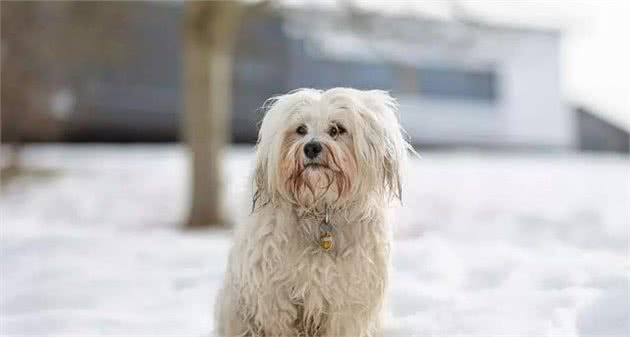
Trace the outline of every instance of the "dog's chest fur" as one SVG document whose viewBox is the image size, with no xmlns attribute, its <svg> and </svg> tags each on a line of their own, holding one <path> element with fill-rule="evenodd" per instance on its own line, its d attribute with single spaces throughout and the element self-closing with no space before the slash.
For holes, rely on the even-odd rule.
<svg viewBox="0 0 630 337">
<path fill-rule="evenodd" d="M 261 281 L 258 286 L 258 294 L 266 294 L 271 301 L 278 301 L 278 310 L 286 310 L 295 315 L 295 327 L 298 332 L 316 336 L 328 320 L 355 316 L 363 311 L 367 317 L 380 308 L 380 303 L 371 303 L 382 300 L 386 284 L 389 253 L 389 237 L 385 230 L 382 214 L 377 214 L 367 217 L 343 217 L 330 213 L 330 222 L 335 228 L 333 235 L 334 247 L 329 251 L 323 250 L 318 243 L 319 227 L 324 218 L 307 216 L 301 217 L 296 213 L 277 209 L 260 212 L 259 216 L 265 217 L 265 221 L 256 221 L 258 228 L 251 228 L 254 232 L 252 238 L 259 240 L 249 247 L 256 247 L 259 253 L 249 255 L 248 263 L 252 267 L 253 276 Z"/>
</svg>

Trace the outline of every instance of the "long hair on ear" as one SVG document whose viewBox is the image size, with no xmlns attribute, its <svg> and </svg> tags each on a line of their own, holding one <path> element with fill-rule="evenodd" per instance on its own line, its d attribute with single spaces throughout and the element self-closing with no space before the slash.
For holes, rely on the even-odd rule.
<svg viewBox="0 0 630 337">
<path fill-rule="evenodd" d="M 264 117 L 257 123 L 258 135 L 255 150 L 256 148 L 256 161 L 252 184 L 252 213 L 262 208 L 270 202 L 266 180 L 266 168 L 267 164 L 265 159 L 260 154 L 263 150 L 261 145 L 262 141 L 262 129 L 265 118 L 268 112 L 281 96 L 275 96 L 266 100 L 261 107 L 257 110 L 258 112 L 262 111 Z"/>
<path fill-rule="evenodd" d="M 265 180 L 266 176 L 264 165 L 257 165 L 254 173 L 253 182 L 253 186 L 252 207 L 251 211 L 252 213 L 259 209 L 263 208 L 265 206 L 271 201 L 269 195 L 267 191 Z"/>
<path fill-rule="evenodd" d="M 402 183 L 401 178 L 407 158 L 407 153 L 410 152 L 417 154 L 413 148 L 405 139 L 406 134 L 400 125 L 400 121 L 397 102 L 388 92 L 380 90 L 372 90 L 362 92 L 362 102 L 367 110 L 365 118 L 370 126 L 373 135 L 380 141 L 370 140 L 368 144 L 380 158 L 375 158 L 380 167 L 377 167 L 378 174 L 377 179 L 381 179 L 383 189 L 386 196 L 402 201 Z"/>
</svg>

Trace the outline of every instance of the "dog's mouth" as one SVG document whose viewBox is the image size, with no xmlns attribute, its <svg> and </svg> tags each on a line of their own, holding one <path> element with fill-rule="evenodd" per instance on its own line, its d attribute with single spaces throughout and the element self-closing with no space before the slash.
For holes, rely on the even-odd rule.
<svg viewBox="0 0 630 337">
<path fill-rule="evenodd" d="M 314 162 L 308 162 L 310 163 L 305 163 L 304 167 L 306 168 L 315 169 L 326 168 L 326 166 L 320 163 Z"/>
</svg>

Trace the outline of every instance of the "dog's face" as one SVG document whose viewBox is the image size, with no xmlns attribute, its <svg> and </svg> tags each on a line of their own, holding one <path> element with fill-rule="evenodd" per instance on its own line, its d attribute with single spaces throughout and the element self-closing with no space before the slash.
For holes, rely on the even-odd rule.
<svg viewBox="0 0 630 337">
<path fill-rule="evenodd" d="M 258 140 L 254 203 L 263 204 L 282 200 L 301 207 L 312 207 L 321 202 L 329 205 L 369 196 L 400 196 L 400 168 L 408 146 L 402 137 L 394 101 L 387 93 L 380 91 L 362 91 L 346 88 L 336 88 L 325 91 L 304 89 L 272 99 L 272 103 L 263 120 Z"/>
<path fill-rule="evenodd" d="M 354 150 L 352 130 L 349 121 L 345 118 L 343 109 L 321 109 L 320 104 L 307 104 L 300 108 L 298 113 L 292 114 L 287 121 L 287 126 L 283 131 L 278 173 L 281 178 L 281 189 L 290 196 L 293 201 L 302 206 L 311 205 L 320 200 L 325 200 L 329 203 L 334 202 L 350 193 L 353 185 L 353 180 L 357 175 L 357 158 Z"/>
</svg>

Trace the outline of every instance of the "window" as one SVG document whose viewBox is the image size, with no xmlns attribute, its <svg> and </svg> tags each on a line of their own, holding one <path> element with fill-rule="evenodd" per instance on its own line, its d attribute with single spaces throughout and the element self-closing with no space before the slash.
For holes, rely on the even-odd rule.
<svg viewBox="0 0 630 337">
<path fill-rule="evenodd" d="M 392 87 L 393 79 L 392 72 L 386 64 L 378 63 L 362 63 L 345 61 L 329 60 L 317 60 L 309 63 L 303 62 L 297 66 L 293 86 L 296 87 L 303 86 L 319 88 L 329 88 L 337 86 L 353 87 L 360 89 L 381 89 L 390 90 Z"/>
<path fill-rule="evenodd" d="M 291 40 L 291 53 L 290 58 L 294 60 L 292 65 L 289 83 L 289 87 L 304 87 L 329 88 L 338 86 L 353 87 L 360 89 L 378 89 L 391 90 L 395 81 L 393 70 L 387 63 L 381 62 L 361 62 L 350 59 L 334 59 L 320 55 L 314 56 L 306 52 L 305 46 L 303 41 Z"/>
<path fill-rule="evenodd" d="M 417 86 L 420 94 L 424 96 L 451 99 L 467 99 L 487 101 L 494 101 L 497 95 L 496 82 L 496 74 L 492 71 L 478 71 L 443 68 L 421 67 L 417 69 Z"/>
</svg>

